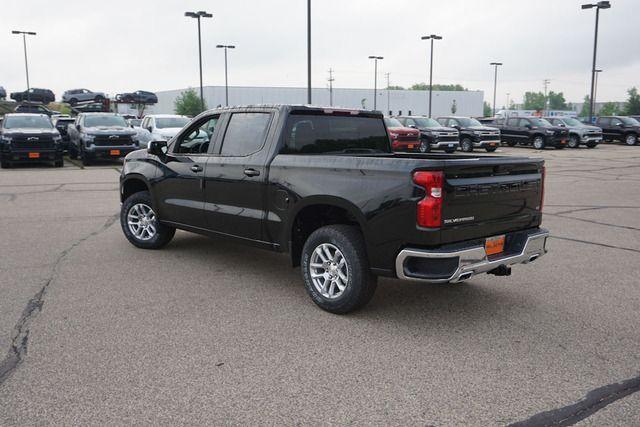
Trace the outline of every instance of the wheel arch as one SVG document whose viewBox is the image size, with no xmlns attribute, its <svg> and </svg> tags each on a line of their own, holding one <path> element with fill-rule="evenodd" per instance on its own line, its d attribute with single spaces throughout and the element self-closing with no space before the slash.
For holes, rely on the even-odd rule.
<svg viewBox="0 0 640 427">
<path fill-rule="evenodd" d="M 150 186 L 148 181 L 143 175 L 139 174 L 132 174 L 126 176 L 122 181 L 120 187 L 121 188 L 120 195 L 121 202 L 124 202 L 127 198 L 136 193 L 142 191 L 150 191 Z"/>
<path fill-rule="evenodd" d="M 367 241 L 366 220 L 361 210 L 353 203 L 343 198 L 335 196 L 312 196 L 299 201 L 291 213 L 289 222 L 286 227 L 286 242 L 288 242 L 292 265 L 297 267 L 300 263 L 300 258 L 305 241 L 312 232 L 325 225 L 340 224 L 354 225 L 358 227 Z"/>
</svg>

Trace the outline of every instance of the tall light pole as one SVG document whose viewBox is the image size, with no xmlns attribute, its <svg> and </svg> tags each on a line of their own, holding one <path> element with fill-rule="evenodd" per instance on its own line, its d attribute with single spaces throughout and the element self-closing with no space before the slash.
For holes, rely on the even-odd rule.
<svg viewBox="0 0 640 427">
<path fill-rule="evenodd" d="M 27 53 L 26 39 L 26 35 L 36 35 L 36 32 L 22 31 L 14 30 L 13 29 L 12 34 L 22 35 L 23 37 L 24 54 L 25 60 L 26 81 L 27 83 L 27 101 L 30 101 L 30 95 L 29 91 L 30 87 L 29 76 L 28 66 Z"/>
<path fill-rule="evenodd" d="M 385 75 L 387 82 L 387 108 L 388 114 L 390 114 L 391 116 L 390 103 L 390 74 L 388 71 Z"/>
<path fill-rule="evenodd" d="M 200 88 L 201 110 L 205 109 L 204 105 L 203 90 L 202 64 L 202 59 L 201 36 L 201 18 L 211 18 L 212 14 L 208 13 L 205 11 L 200 11 L 196 12 L 185 12 L 185 16 L 197 19 L 198 29 L 198 37 L 199 59 Z"/>
<path fill-rule="evenodd" d="M 422 36 L 421 39 L 424 40 L 430 40 L 431 42 L 430 64 L 429 81 L 429 94 L 428 115 L 430 119 L 432 115 L 432 81 L 433 59 L 433 44 L 434 40 L 441 40 L 443 36 L 434 35 L 436 34 L 432 34 L 428 36 Z"/>
<path fill-rule="evenodd" d="M 370 56 L 367 58 L 375 60 L 374 61 L 374 103 L 373 110 L 377 110 L 377 64 L 378 60 L 380 60 L 385 59 L 381 56 Z"/>
<path fill-rule="evenodd" d="M 493 104 L 493 117 L 495 117 L 496 111 L 496 101 L 497 81 L 497 74 L 498 66 L 500 66 L 504 64 L 500 62 L 493 62 L 489 64 L 494 67 L 494 83 Z"/>
<path fill-rule="evenodd" d="M 604 70 L 600 69 L 596 69 L 595 72 L 595 79 L 594 92 L 593 99 L 594 111 L 596 107 L 597 92 L 598 84 L 598 75 Z"/>
<path fill-rule="evenodd" d="M 581 5 L 581 9 L 587 9 L 596 8 L 595 25 L 594 45 L 591 78 L 590 104 L 589 113 L 589 122 L 591 123 L 593 119 L 594 100 L 595 84 L 596 67 L 597 49 L 598 31 L 599 17 L 599 13 L 600 9 L 607 9 L 611 7 L 610 2 L 608 1 L 601 1 L 591 4 L 585 4 Z"/>
<path fill-rule="evenodd" d="M 311 0 L 307 0 L 307 69 L 307 103 L 310 104 L 312 103 L 311 72 Z"/>
<path fill-rule="evenodd" d="M 216 48 L 223 48 L 224 50 L 225 68 L 225 105 L 227 106 L 229 105 L 228 88 L 228 74 L 227 49 L 235 49 L 235 45 L 217 45 Z"/>
</svg>

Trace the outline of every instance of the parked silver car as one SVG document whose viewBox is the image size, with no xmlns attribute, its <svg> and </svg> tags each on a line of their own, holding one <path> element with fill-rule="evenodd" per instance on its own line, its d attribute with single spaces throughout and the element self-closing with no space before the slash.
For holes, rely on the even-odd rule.
<svg viewBox="0 0 640 427">
<path fill-rule="evenodd" d="M 100 92 L 94 92 L 90 90 L 86 89 L 72 89 L 64 92 L 62 96 L 62 101 L 68 103 L 73 106 L 81 102 L 102 102 L 106 97 L 104 93 Z"/>
<path fill-rule="evenodd" d="M 546 120 L 550 122 L 553 125 L 567 128 L 569 132 L 568 148 L 577 148 L 581 145 L 585 145 L 589 148 L 595 148 L 603 139 L 603 132 L 600 127 L 588 125 L 574 118 L 568 117 L 546 117 Z"/>
</svg>

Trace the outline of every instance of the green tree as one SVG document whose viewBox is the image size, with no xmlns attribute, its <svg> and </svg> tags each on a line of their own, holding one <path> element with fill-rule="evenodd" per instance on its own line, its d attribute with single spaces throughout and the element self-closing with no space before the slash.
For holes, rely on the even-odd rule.
<svg viewBox="0 0 640 427">
<path fill-rule="evenodd" d="M 485 101 L 483 105 L 483 116 L 486 117 L 490 117 L 494 114 L 493 113 L 491 106 Z"/>
<path fill-rule="evenodd" d="M 464 87 L 459 84 L 433 84 L 433 91 L 467 91 L 468 89 Z M 420 82 L 422 83 L 417 83 L 412 85 L 409 89 L 412 90 L 428 90 L 430 85 Z"/>
<path fill-rule="evenodd" d="M 551 110 L 567 110 L 567 104 L 562 92 L 557 93 L 550 91 L 548 95 L 548 108 Z"/>
<path fill-rule="evenodd" d="M 189 89 L 181 93 L 182 94 L 175 99 L 174 105 L 175 113 L 178 114 L 193 117 L 197 115 L 203 111 L 207 109 L 206 102 L 203 110 L 199 96 L 194 89 Z"/>
<path fill-rule="evenodd" d="M 619 115 L 620 111 L 617 104 L 613 102 L 608 102 L 603 105 L 599 112 L 599 115 L 604 116 Z"/>
<path fill-rule="evenodd" d="M 533 110 L 540 111 L 545 108 L 545 95 L 541 92 L 525 92 L 524 96 L 523 109 L 528 110 Z"/>
<path fill-rule="evenodd" d="M 590 96 L 589 95 L 585 95 L 584 100 L 581 111 L 580 110 L 579 117 L 588 117 L 589 115 L 590 100 Z"/>
<path fill-rule="evenodd" d="M 386 88 L 386 89 L 391 90 L 405 90 L 405 88 L 401 86 L 395 85 L 391 85 Z"/>
<path fill-rule="evenodd" d="M 640 115 L 640 95 L 636 87 L 633 87 L 627 91 L 629 97 L 626 103 L 625 102 L 624 113 L 627 115 Z"/>
</svg>

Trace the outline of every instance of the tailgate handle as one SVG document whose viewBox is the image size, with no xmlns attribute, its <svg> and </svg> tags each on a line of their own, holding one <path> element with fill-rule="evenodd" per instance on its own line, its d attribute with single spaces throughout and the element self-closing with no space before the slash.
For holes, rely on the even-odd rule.
<svg viewBox="0 0 640 427">
<path fill-rule="evenodd" d="M 249 177 L 259 176 L 260 174 L 261 173 L 257 170 L 252 168 L 248 168 L 244 170 L 244 174 Z"/>
</svg>

